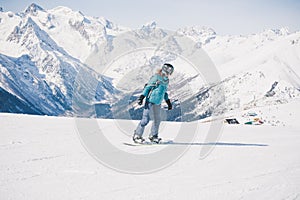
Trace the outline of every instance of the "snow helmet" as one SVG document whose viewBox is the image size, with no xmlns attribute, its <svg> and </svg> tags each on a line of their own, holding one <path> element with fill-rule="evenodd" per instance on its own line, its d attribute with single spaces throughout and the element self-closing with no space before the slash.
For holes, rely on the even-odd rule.
<svg viewBox="0 0 300 200">
<path fill-rule="evenodd" d="M 162 73 L 166 75 L 171 75 L 173 73 L 174 69 L 174 68 L 171 64 L 167 63 L 165 63 L 162 67 Z"/>
</svg>

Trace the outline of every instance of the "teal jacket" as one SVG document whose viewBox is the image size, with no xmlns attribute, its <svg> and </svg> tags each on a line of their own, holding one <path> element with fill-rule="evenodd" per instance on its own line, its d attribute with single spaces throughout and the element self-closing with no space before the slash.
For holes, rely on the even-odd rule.
<svg viewBox="0 0 300 200">
<path fill-rule="evenodd" d="M 161 104 L 162 100 L 168 100 L 169 98 L 167 92 L 169 81 L 168 77 L 162 77 L 161 75 L 157 74 L 156 74 L 152 76 L 148 83 L 145 87 L 143 91 L 143 95 L 146 97 L 146 101 L 157 105 Z"/>
</svg>

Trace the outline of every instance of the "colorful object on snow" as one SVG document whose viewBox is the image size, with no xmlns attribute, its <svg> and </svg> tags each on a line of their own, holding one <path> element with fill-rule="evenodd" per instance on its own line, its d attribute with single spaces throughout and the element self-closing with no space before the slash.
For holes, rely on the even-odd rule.
<svg viewBox="0 0 300 200">
<path fill-rule="evenodd" d="M 259 118 L 255 118 L 251 121 L 245 122 L 246 125 L 262 125 L 264 122 Z"/>
</svg>

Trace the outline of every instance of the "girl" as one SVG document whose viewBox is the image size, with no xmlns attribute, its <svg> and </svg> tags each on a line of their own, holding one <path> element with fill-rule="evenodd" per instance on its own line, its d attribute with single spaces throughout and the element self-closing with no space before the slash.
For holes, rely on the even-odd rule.
<svg viewBox="0 0 300 200">
<path fill-rule="evenodd" d="M 144 130 L 145 126 L 149 123 L 150 117 L 150 112 L 153 117 L 153 123 L 151 128 L 151 132 L 149 136 L 149 139 L 151 142 L 158 143 L 160 142 L 161 138 L 158 137 L 158 132 L 161 119 L 160 113 L 161 109 L 161 103 L 163 99 L 165 100 L 168 105 L 168 110 L 172 110 L 172 105 L 169 98 L 167 93 L 167 89 L 169 82 L 169 76 L 174 72 L 174 68 L 171 64 L 165 63 L 162 67 L 156 74 L 152 76 L 148 83 L 145 87 L 141 96 L 139 97 L 138 102 L 139 106 L 143 104 L 143 99 L 146 97 L 144 109 L 142 118 L 135 131 L 133 137 L 133 141 L 136 143 L 142 143 L 146 140 L 142 137 Z"/>
</svg>

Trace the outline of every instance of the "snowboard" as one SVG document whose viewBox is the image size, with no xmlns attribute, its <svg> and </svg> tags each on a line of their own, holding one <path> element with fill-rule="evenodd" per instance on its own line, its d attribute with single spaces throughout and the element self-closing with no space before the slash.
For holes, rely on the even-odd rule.
<svg viewBox="0 0 300 200">
<path fill-rule="evenodd" d="M 133 142 L 125 142 L 122 144 L 129 146 L 144 146 L 142 145 L 148 146 L 163 145 L 173 144 L 174 143 L 173 140 L 162 140 L 158 143 L 156 143 L 149 141 L 145 141 L 141 143 L 136 143 L 132 141 Z"/>
</svg>

